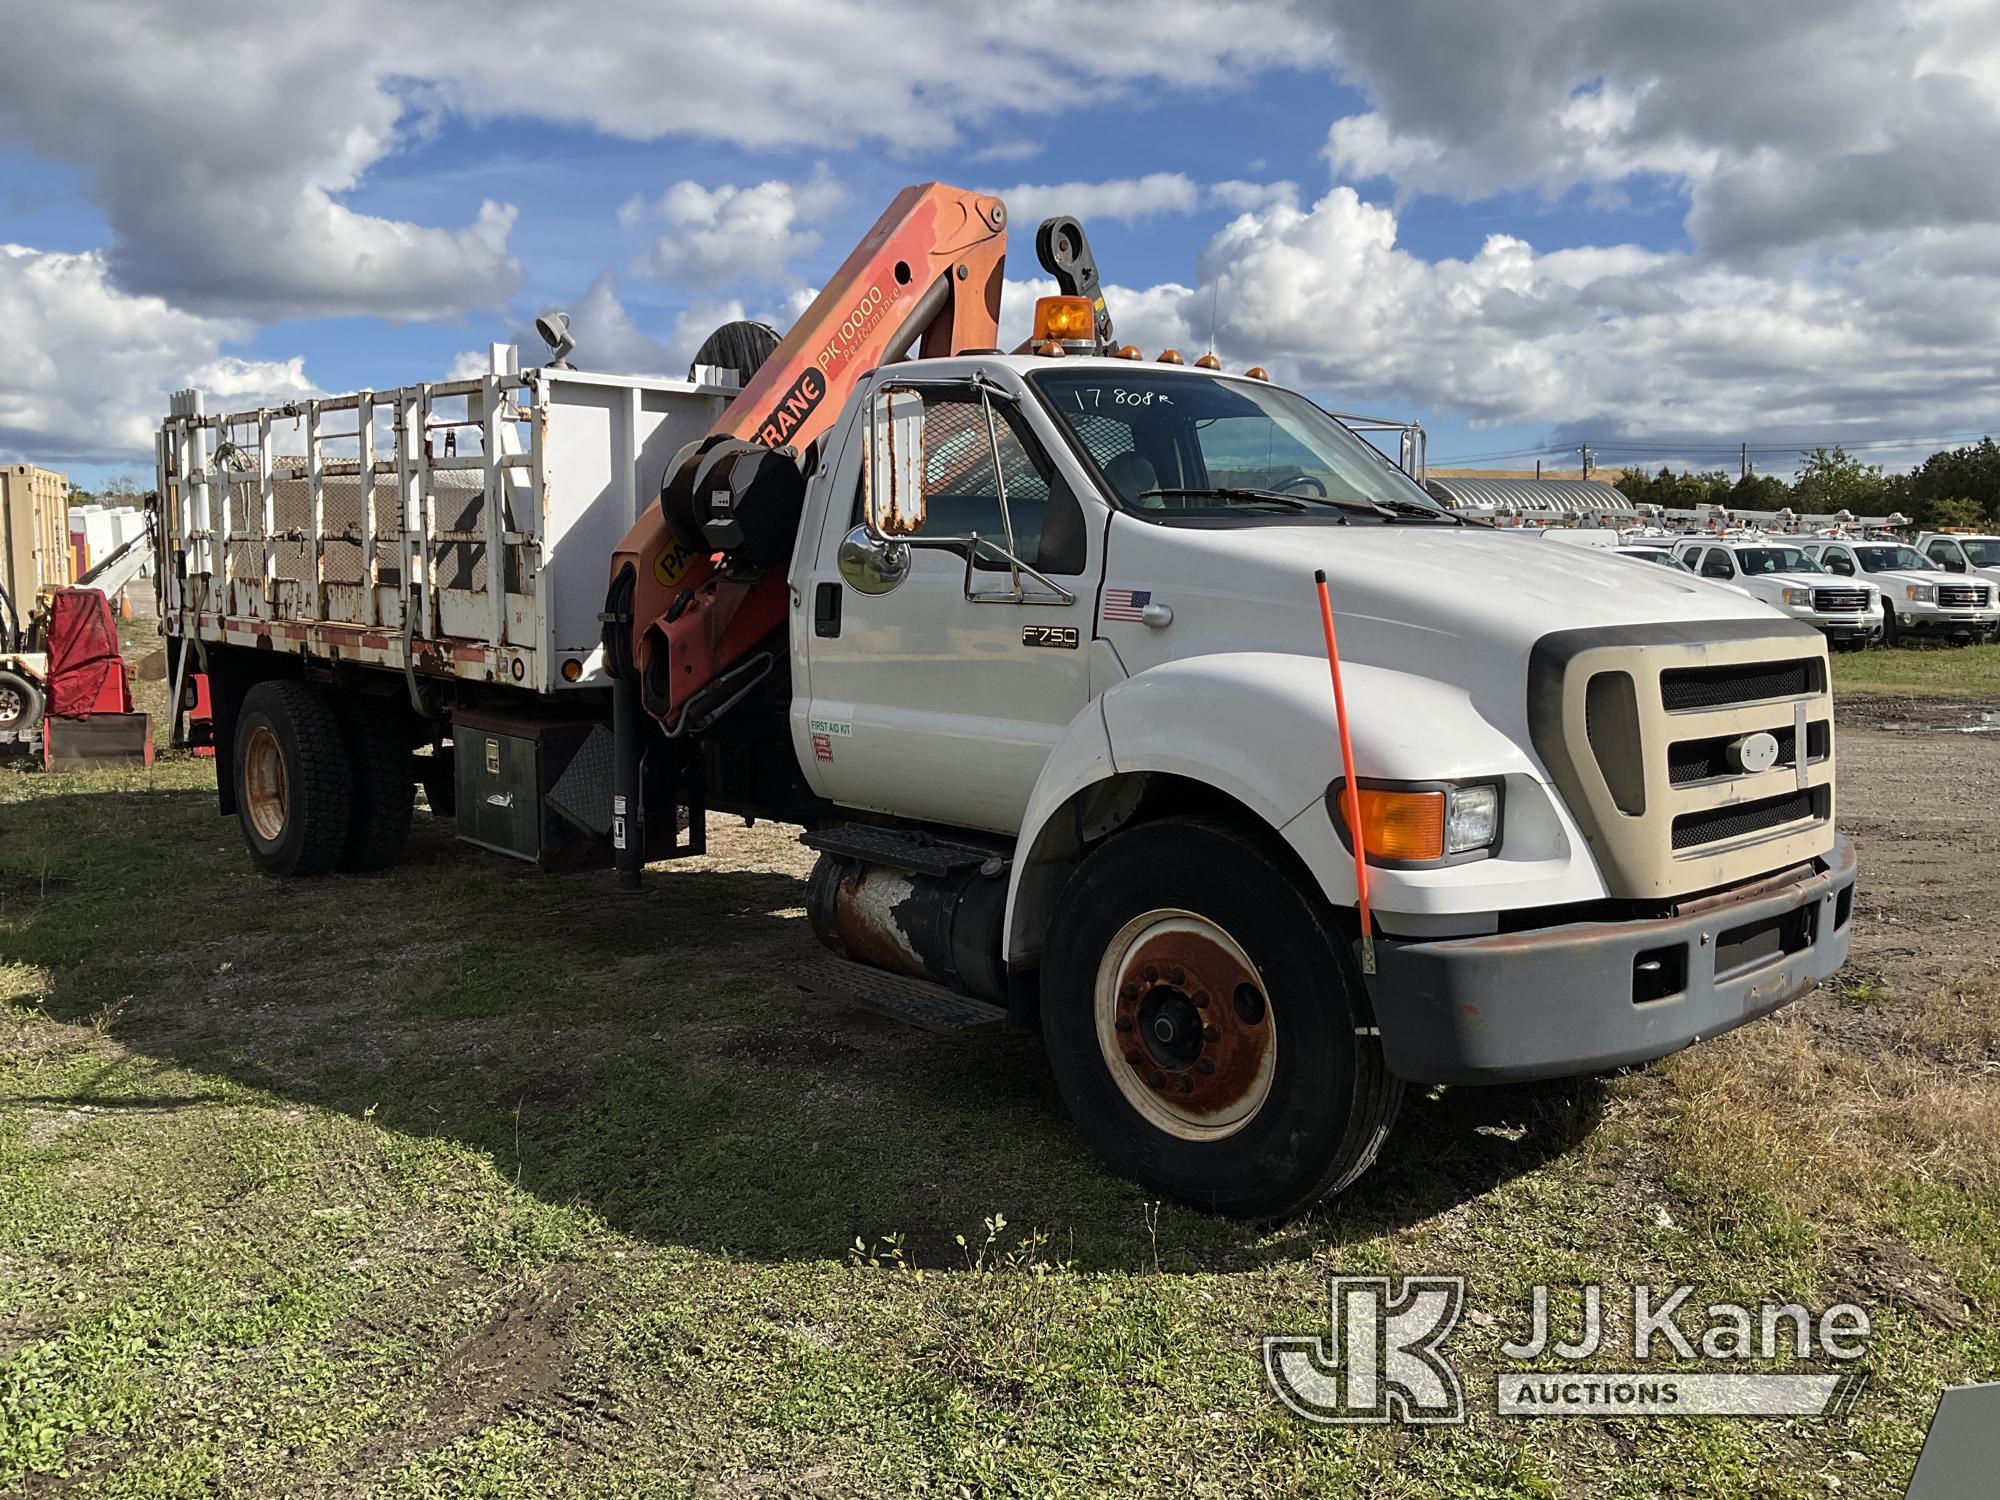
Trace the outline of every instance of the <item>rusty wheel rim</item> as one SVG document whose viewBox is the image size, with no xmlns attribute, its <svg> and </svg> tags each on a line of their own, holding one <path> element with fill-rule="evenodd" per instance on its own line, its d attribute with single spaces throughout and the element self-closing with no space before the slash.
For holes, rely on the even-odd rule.
<svg viewBox="0 0 2000 1500">
<path fill-rule="evenodd" d="M 1277 1052 L 1275 1020 L 1261 975 L 1229 933 L 1205 917 L 1180 909 L 1155 909 L 1132 919 L 1113 937 L 1100 963 L 1094 994 L 1096 1031 L 1105 1064 L 1123 1096 L 1150 1124 L 1182 1140 L 1205 1141 L 1226 1138 L 1250 1123 L 1270 1096 Z"/>
<path fill-rule="evenodd" d="M 266 842 L 276 842 L 284 833 L 288 810 L 288 782 L 282 751 L 273 730 L 260 724 L 252 732 L 246 744 L 244 758 L 244 798 L 255 833 Z"/>
</svg>

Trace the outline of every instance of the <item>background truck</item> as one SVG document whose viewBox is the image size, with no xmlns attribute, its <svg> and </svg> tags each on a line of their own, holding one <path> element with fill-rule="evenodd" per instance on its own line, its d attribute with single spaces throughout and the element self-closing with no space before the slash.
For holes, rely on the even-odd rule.
<svg viewBox="0 0 2000 1500">
<path fill-rule="evenodd" d="M 1834 645 L 1860 649 L 1882 636 L 1885 627 L 1881 590 L 1865 580 L 1828 574 L 1793 541 L 1777 537 L 1696 537 L 1676 541 L 1672 553 L 1688 572 L 1737 589 L 1820 631 Z"/>
<path fill-rule="evenodd" d="M 2000 598 L 2000 536 L 1967 531 L 1922 532 L 1912 544 L 1931 567 L 1937 570 L 1983 581 L 1996 590 L 1995 598 Z"/>
<path fill-rule="evenodd" d="M 1873 585 L 1881 594 L 1885 643 L 1893 644 L 1906 637 L 1942 638 L 1962 645 L 1989 637 L 2000 627 L 2000 609 L 1995 586 L 1975 577 L 1959 576 L 1936 567 L 1918 550 L 1892 540 L 1814 540 L 1803 544 L 1804 553 L 1823 571 L 1844 580 Z"/>
<path fill-rule="evenodd" d="M 724 329 L 686 382 L 585 374 L 557 363 L 524 371 L 503 353 L 488 376 L 215 417 L 187 394 L 159 432 L 163 613 L 181 673 L 205 673 L 215 713 L 219 793 L 261 867 L 285 875 L 383 867 L 402 847 L 418 780 L 469 840 L 560 867 L 613 861 L 626 885 L 651 861 L 702 851 L 710 812 L 788 820 L 820 854 L 806 893 L 811 924 L 842 962 L 911 1006 L 979 1007 L 1040 1028 L 1064 1100 L 1105 1160 L 1153 1190 L 1235 1214 L 1281 1214 L 1348 1183 L 1372 1162 L 1406 1085 L 1568 1076 L 1659 1056 L 1774 1009 L 1838 968 L 1848 947 L 1855 860 L 1834 826 L 1834 752 L 1825 642 L 1817 632 L 1662 568 L 1625 568 L 1463 524 L 1343 422 L 1262 377 L 1117 344 L 1080 225 L 1047 221 L 1037 248 L 1064 295 L 1042 300 L 1026 347 L 996 350 L 1005 211 L 998 199 L 933 184 L 905 190 L 784 340 Z"/>
</svg>

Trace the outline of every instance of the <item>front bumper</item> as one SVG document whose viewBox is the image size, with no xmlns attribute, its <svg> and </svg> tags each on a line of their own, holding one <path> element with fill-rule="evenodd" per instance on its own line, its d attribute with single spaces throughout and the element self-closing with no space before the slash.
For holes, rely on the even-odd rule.
<svg viewBox="0 0 2000 1500">
<path fill-rule="evenodd" d="M 1828 857 L 1799 874 L 1696 903 L 1682 916 L 1618 922 L 1583 922 L 1533 931 L 1431 941 L 1376 940 L 1377 975 L 1368 982 L 1389 1070 L 1412 1083 L 1488 1083 L 1582 1075 L 1658 1058 L 1775 1010 L 1839 970 L 1848 953 L 1856 862 L 1851 844 L 1841 837 Z"/>
<path fill-rule="evenodd" d="M 1975 613 L 1963 611 L 1945 612 L 1906 611 L 1899 608 L 1897 612 L 1897 627 L 1902 633 L 1956 638 L 1971 638 L 1991 633 L 2000 623 L 2000 616 L 1990 611 Z"/>
<path fill-rule="evenodd" d="M 1832 640 L 1839 641 L 1877 639 L 1884 631 L 1884 621 L 1879 611 L 1861 614 L 1803 613 L 1794 616 L 1803 623 L 1810 624 Z"/>
</svg>

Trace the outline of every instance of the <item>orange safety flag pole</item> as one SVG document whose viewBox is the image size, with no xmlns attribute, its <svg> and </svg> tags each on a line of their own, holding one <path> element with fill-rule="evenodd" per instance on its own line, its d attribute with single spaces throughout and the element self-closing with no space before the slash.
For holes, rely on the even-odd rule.
<svg viewBox="0 0 2000 1500">
<path fill-rule="evenodd" d="M 1344 782 L 1343 802 L 1354 860 L 1362 954 L 1362 971 L 1370 976 L 1376 972 L 1368 873 L 1356 774 L 1334 621 L 1325 570 L 1316 570 L 1315 577 L 1337 718 L 1339 752 Z"/>
</svg>

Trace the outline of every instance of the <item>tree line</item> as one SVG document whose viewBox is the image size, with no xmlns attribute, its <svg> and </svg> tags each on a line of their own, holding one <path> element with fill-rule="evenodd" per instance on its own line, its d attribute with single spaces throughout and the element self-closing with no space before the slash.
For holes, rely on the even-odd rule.
<svg viewBox="0 0 2000 1500">
<path fill-rule="evenodd" d="M 1865 463 L 1840 448 L 1819 447 L 1803 453 L 1792 480 L 1758 472 L 1741 477 L 1720 470 L 1677 472 L 1663 466 L 1655 475 L 1629 469 L 1615 481 L 1616 487 L 1636 504 L 1685 509 L 1719 505 L 1733 509 L 1771 511 L 1788 508 L 1799 514 L 1826 514 L 1844 509 L 1858 516 L 1900 512 L 1922 528 L 1953 526 L 2000 530 L 2000 445 L 1988 436 L 1977 443 L 1935 452 L 1910 471 L 1886 474 L 1882 466 Z"/>
</svg>

